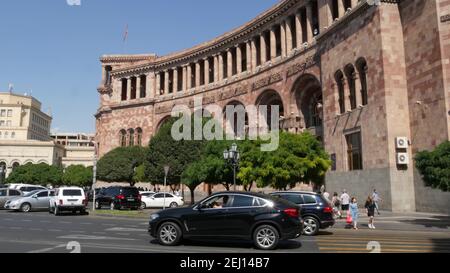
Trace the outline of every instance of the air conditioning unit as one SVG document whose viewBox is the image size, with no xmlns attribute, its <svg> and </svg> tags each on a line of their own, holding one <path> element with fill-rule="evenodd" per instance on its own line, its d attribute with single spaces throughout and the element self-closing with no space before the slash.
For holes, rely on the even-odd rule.
<svg viewBox="0 0 450 273">
<path fill-rule="evenodd" d="M 397 165 L 409 165 L 409 154 L 407 153 L 398 153 L 397 156 Z"/>
<path fill-rule="evenodd" d="M 397 137 L 396 140 L 396 148 L 399 149 L 408 149 L 409 146 L 408 139 L 407 137 Z"/>
</svg>

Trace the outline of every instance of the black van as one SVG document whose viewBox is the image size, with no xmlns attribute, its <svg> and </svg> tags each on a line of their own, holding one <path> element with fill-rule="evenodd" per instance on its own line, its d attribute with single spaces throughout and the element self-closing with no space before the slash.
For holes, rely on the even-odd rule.
<svg viewBox="0 0 450 273">
<path fill-rule="evenodd" d="M 116 186 L 103 189 L 96 195 L 95 204 L 95 208 L 100 209 L 103 207 L 108 207 L 112 210 L 119 209 L 126 209 L 139 210 L 141 203 L 141 196 L 137 188 L 133 187 L 126 187 Z"/>
</svg>

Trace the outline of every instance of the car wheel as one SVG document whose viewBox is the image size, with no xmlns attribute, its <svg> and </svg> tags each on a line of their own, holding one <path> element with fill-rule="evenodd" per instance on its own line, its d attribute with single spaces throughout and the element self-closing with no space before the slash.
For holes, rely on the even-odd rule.
<svg viewBox="0 0 450 273">
<path fill-rule="evenodd" d="M 279 233 L 276 228 L 270 225 L 263 225 L 258 227 L 255 231 L 253 236 L 254 242 L 256 247 L 263 250 L 271 250 L 275 249 L 278 245 L 278 244 L 280 237 Z"/>
<path fill-rule="evenodd" d="M 99 200 L 95 201 L 95 205 L 96 209 L 101 209 L 101 205 L 99 201 L 97 201 Z"/>
<path fill-rule="evenodd" d="M 182 233 L 181 229 L 176 223 L 170 222 L 166 222 L 161 225 L 158 230 L 157 234 L 158 240 L 161 245 L 168 246 L 173 246 L 177 245 L 180 241 L 182 237 Z"/>
<path fill-rule="evenodd" d="M 31 211 L 31 205 L 29 203 L 25 203 L 23 204 L 22 204 L 20 208 L 21 212 L 25 212 L 26 213 Z"/>
<path fill-rule="evenodd" d="M 110 210 L 115 210 L 116 206 L 115 206 L 114 202 L 111 202 L 110 206 Z"/>
<path fill-rule="evenodd" d="M 60 214 L 59 210 L 57 206 L 55 206 L 54 211 L 54 215 L 57 216 Z"/>
<path fill-rule="evenodd" d="M 304 218 L 304 226 L 303 233 L 308 236 L 314 236 L 318 234 L 319 230 L 319 223 L 317 219 L 309 216 Z"/>
<path fill-rule="evenodd" d="M 146 209 L 146 205 L 145 202 L 141 202 L 140 210 L 141 209 L 143 210 Z"/>
<path fill-rule="evenodd" d="M 175 202 L 173 202 L 170 204 L 170 208 L 174 208 L 178 207 L 178 204 Z"/>
</svg>

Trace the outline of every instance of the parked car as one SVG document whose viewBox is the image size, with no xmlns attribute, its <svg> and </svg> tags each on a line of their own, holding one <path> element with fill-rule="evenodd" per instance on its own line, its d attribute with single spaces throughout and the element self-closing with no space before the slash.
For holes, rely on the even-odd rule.
<svg viewBox="0 0 450 273">
<path fill-rule="evenodd" d="M 152 237 L 157 238 L 160 244 L 167 246 L 177 245 L 183 239 L 192 239 L 213 240 L 234 238 L 244 240 L 252 240 L 257 248 L 265 250 L 276 249 L 280 240 L 299 238 L 303 229 L 303 222 L 297 205 L 283 199 L 259 193 L 224 192 L 214 194 L 189 207 L 164 210 L 152 215 L 149 224 L 148 232 Z"/>
<path fill-rule="evenodd" d="M 98 210 L 106 206 L 112 210 L 117 209 L 122 209 L 124 208 L 136 210 L 141 207 L 141 196 L 137 188 L 133 187 L 127 187 L 115 186 L 101 190 L 96 198 L 95 202 L 95 206 Z"/>
<path fill-rule="evenodd" d="M 335 224 L 335 220 L 333 215 L 333 211 L 332 207 L 326 199 L 320 194 L 312 192 L 297 192 L 286 191 L 282 192 L 275 192 L 270 195 L 278 197 L 285 199 L 298 205 L 301 207 L 301 211 L 300 211 L 304 221 L 304 234 L 308 236 L 313 236 L 317 235 L 320 229 L 325 229 L 331 227 Z"/>
<path fill-rule="evenodd" d="M 93 195 L 94 191 L 93 190 L 89 190 L 87 193 L 88 199 L 89 202 L 93 201 L 94 197 L 94 193 Z M 100 192 L 103 189 L 99 188 L 97 188 L 96 187 L 95 192 L 96 197 Z"/>
<path fill-rule="evenodd" d="M 7 201 L 14 199 L 18 197 L 23 196 L 23 193 L 19 190 L 4 188 L 0 188 L 0 209 L 3 209 Z"/>
<path fill-rule="evenodd" d="M 55 195 L 53 190 L 36 190 L 22 196 L 13 199 L 6 202 L 4 208 L 10 210 L 20 211 L 23 212 L 40 211 L 40 210 L 44 211 L 49 209 L 49 202 L 51 197 Z"/>
<path fill-rule="evenodd" d="M 173 208 L 184 205 L 184 201 L 182 197 L 179 197 L 174 195 L 170 193 L 153 193 L 155 194 L 143 195 L 142 194 L 141 205 L 141 209 L 152 208 L 159 208 L 168 207 Z"/>
<path fill-rule="evenodd" d="M 55 190 L 54 197 L 50 199 L 49 212 L 55 214 L 57 217 L 61 212 L 70 211 L 75 214 L 78 210 L 82 214 L 86 214 L 86 208 L 88 204 L 88 200 L 83 189 L 78 187 L 62 187 Z"/>
<path fill-rule="evenodd" d="M 45 187 L 37 185 L 21 184 L 11 184 L 10 183 L 9 188 L 12 189 L 20 190 L 24 195 L 29 193 L 33 191 L 40 190 L 49 190 Z"/>
</svg>

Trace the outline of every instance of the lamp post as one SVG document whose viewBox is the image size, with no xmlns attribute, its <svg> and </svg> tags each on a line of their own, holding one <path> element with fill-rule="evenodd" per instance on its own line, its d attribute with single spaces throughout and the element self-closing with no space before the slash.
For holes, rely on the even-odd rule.
<svg viewBox="0 0 450 273">
<path fill-rule="evenodd" d="M 170 168 L 171 167 L 167 165 L 165 166 L 164 167 L 165 176 L 164 179 L 164 190 L 165 190 L 167 182 L 167 178 Z M 166 208 L 166 196 L 165 192 L 163 192 L 164 196 L 163 210 L 167 209 Z"/>
<path fill-rule="evenodd" d="M 93 197 L 93 211 L 95 211 L 96 207 L 95 208 L 96 198 L 95 187 L 96 181 L 97 165 L 98 149 L 98 145 L 95 141 L 94 143 L 95 151 L 94 155 L 93 166 L 93 183 L 92 187 Z"/>
<path fill-rule="evenodd" d="M 231 150 L 225 150 L 223 154 L 225 160 L 229 162 L 232 165 L 233 169 L 233 190 L 236 191 L 236 170 L 239 164 L 240 156 L 240 154 L 237 148 L 238 148 L 236 143 L 233 143 L 230 149 Z"/>
</svg>

